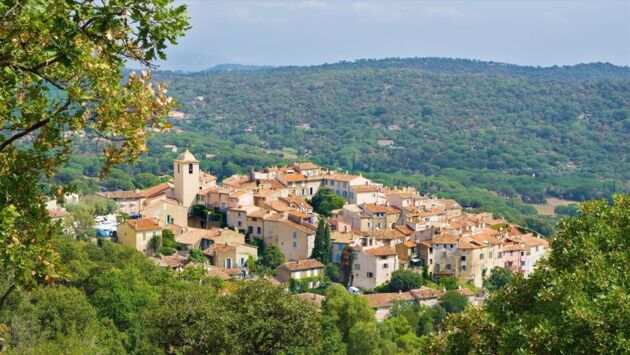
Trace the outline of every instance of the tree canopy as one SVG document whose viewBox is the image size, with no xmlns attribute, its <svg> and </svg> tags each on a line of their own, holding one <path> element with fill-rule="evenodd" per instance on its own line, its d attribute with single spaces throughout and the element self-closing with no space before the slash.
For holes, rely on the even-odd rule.
<svg viewBox="0 0 630 355">
<path fill-rule="evenodd" d="M 435 342 L 451 352 L 529 353 L 618 353 L 626 351 L 630 337 L 630 312 L 628 308 L 628 290 L 630 286 L 627 270 L 630 266 L 629 252 L 630 248 L 630 197 L 626 195 L 614 195 L 612 204 L 603 200 L 582 203 L 579 216 L 562 220 L 557 235 L 550 241 L 551 253 L 526 280 L 517 274 L 512 283 L 498 290 L 488 301 L 483 310 L 470 309 L 450 319 L 444 331 Z"/>
<path fill-rule="evenodd" d="M 395 292 L 402 291 L 407 291 L 418 288 L 423 285 L 423 279 L 421 274 L 405 269 L 399 269 L 392 273 L 391 279 L 389 285 L 390 290 Z"/>
<path fill-rule="evenodd" d="M 169 125 L 163 118 L 174 106 L 173 100 L 167 96 L 165 85 L 152 86 L 150 72 L 132 73 L 123 81 L 123 67 L 127 61 L 135 61 L 150 68 L 154 59 L 163 59 L 166 46 L 176 41 L 188 27 L 186 8 L 169 0 L 148 0 L 142 3 L 131 0 L 97 1 L 8 0 L 0 3 L 0 126 L 0 218 L 9 228 L 0 232 L 0 267 L 11 271 L 9 291 L 18 285 L 31 286 L 38 280 L 50 281 L 59 276 L 55 267 L 56 257 L 50 246 L 50 239 L 59 234 L 60 226 L 51 224 L 41 196 L 40 177 L 50 178 L 67 161 L 76 137 L 83 137 L 99 148 L 103 158 L 101 166 L 105 174 L 113 164 L 136 159 L 146 148 L 147 126 L 161 130 Z M 64 186 L 56 186 L 50 190 L 59 198 L 64 194 Z"/>
<path fill-rule="evenodd" d="M 342 208 L 346 202 L 343 198 L 339 196 L 332 190 L 328 188 L 322 187 L 317 192 L 310 201 L 310 202 L 314 209 L 314 211 L 323 216 L 329 217 L 331 215 L 331 211 L 337 209 Z"/>
<path fill-rule="evenodd" d="M 320 218 L 318 226 L 316 232 L 315 236 L 314 245 L 311 257 L 318 260 L 325 265 L 329 264 L 330 259 L 331 247 L 331 234 L 330 227 L 324 218 Z"/>
</svg>

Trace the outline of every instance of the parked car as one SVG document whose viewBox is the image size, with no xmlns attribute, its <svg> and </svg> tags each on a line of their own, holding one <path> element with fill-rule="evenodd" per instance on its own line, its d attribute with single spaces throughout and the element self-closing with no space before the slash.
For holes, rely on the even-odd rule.
<svg viewBox="0 0 630 355">
<path fill-rule="evenodd" d="M 348 288 L 348 292 L 351 294 L 357 295 L 361 295 L 361 290 L 356 287 L 351 286 L 349 287 Z"/>
</svg>

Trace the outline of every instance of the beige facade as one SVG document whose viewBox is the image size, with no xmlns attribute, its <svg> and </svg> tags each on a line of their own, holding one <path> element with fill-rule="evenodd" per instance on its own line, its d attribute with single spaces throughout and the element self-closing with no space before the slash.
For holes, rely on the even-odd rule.
<svg viewBox="0 0 630 355">
<path fill-rule="evenodd" d="M 182 205 L 170 199 L 166 199 L 162 200 L 159 200 L 146 207 L 142 211 L 142 216 L 147 217 L 156 218 L 161 222 L 167 224 L 176 224 L 182 226 L 188 226 L 188 216 L 189 208 Z"/>
<path fill-rule="evenodd" d="M 242 243 L 229 242 L 219 243 L 212 244 L 203 251 L 210 259 L 212 265 L 227 269 L 244 268 L 247 264 L 247 260 L 251 257 L 255 260 L 257 260 L 258 256 L 256 247 Z"/>
<path fill-rule="evenodd" d="M 117 238 L 119 243 L 133 248 L 144 253 L 150 253 L 152 252 L 149 247 L 149 241 L 155 236 L 161 236 L 162 228 L 157 220 L 146 218 L 130 220 L 121 223 L 117 228 Z"/>
<path fill-rule="evenodd" d="M 263 240 L 267 244 L 272 244 L 278 246 L 288 260 L 298 260 L 307 259 L 311 256 L 314 245 L 315 230 L 288 220 L 279 218 L 275 216 L 272 218 L 263 220 L 264 236 Z"/>
<path fill-rule="evenodd" d="M 399 268 L 398 264 L 397 253 L 391 248 L 381 245 L 376 245 L 372 239 L 364 239 L 367 245 L 361 246 L 361 245 L 352 247 L 352 273 L 350 277 L 350 285 L 365 289 L 372 289 L 389 281 L 393 272 Z"/>
<path fill-rule="evenodd" d="M 244 206 L 240 206 L 228 209 L 226 215 L 226 220 L 227 226 L 235 228 L 238 230 L 248 231 L 247 219 L 247 215 L 254 212 L 259 210 L 259 208 L 253 205 L 246 205 Z"/>
<path fill-rule="evenodd" d="M 501 241 L 491 236 L 481 233 L 465 236 L 443 235 L 437 237 L 432 240 L 419 243 L 419 248 L 420 256 L 426 263 L 429 274 L 440 276 L 448 275 L 457 277 L 460 281 L 473 283 L 477 287 L 483 287 L 483 279 L 492 268 L 499 266 L 503 266 L 502 245 Z"/>
<path fill-rule="evenodd" d="M 287 262 L 277 267 L 277 277 L 281 282 L 288 283 L 291 279 L 300 280 L 311 278 L 315 279 L 321 277 L 324 272 L 324 265 L 318 261 L 313 259 L 307 259 L 303 260 L 299 260 Z M 315 288 L 320 286 L 320 282 L 316 280 L 314 281 L 310 281 L 307 287 L 310 288 Z"/>
<path fill-rule="evenodd" d="M 184 207 L 191 207 L 196 201 L 196 197 L 201 187 L 200 179 L 199 162 L 187 149 L 186 151 L 179 155 L 177 159 L 174 162 L 174 198 L 181 203 Z"/>
</svg>

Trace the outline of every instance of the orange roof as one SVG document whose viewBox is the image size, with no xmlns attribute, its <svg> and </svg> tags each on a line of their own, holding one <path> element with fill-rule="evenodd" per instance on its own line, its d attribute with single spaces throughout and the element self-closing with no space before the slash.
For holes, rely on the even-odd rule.
<svg viewBox="0 0 630 355">
<path fill-rule="evenodd" d="M 407 248 L 412 248 L 416 247 L 416 243 L 412 242 L 414 241 L 409 240 L 407 241 L 405 241 L 404 244 Z"/>
<path fill-rule="evenodd" d="M 412 294 L 408 292 L 403 292 L 399 293 L 387 293 L 365 294 L 360 297 L 367 299 L 370 304 L 371 308 L 387 308 L 391 307 L 394 302 L 399 301 L 414 301 L 414 298 Z"/>
<path fill-rule="evenodd" d="M 379 186 L 375 185 L 356 185 L 350 187 L 352 191 L 359 193 L 374 192 L 378 192 L 382 189 Z"/>
<path fill-rule="evenodd" d="M 287 173 L 283 174 L 282 175 L 287 182 L 291 182 L 304 181 L 306 180 L 306 177 L 300 173 L 286 174 Z"/>
<path fill-rule="evenodd" d="M 281 222 L 293 228 L 305 233 L 310 234 L 314 233 L 316 232 L 312 229 L 300 224 L 298 224 L 292 221 L 288 220 L 281 220 Z"/>
<path fill-rule="evenodd" d="M 187 258 L 183 256 L 181 256 L 177 254 L 173 254 L 173 255 L 166 256 L 162 256 L 161 261 L 167 266 L 173 268 L 183 267 L 186 264 Z"/>
<path fill-rule="evenodd" d="M 459 239 L 455 236 L 450 235 L 446 234 L 442 234 L 437 236 L 432 239 L 432 243 L 435 244 L 457 244 L 458 240 Z"/>
<path fill-rule="evenodd" d="M 199 178 L 200 182 L 204 182 L 203 183 L 207 182 L 216 181 L 217 178 L 214 176 L 208 173 L 204 172 L 200 172 Z"/>
<path fill-rule="evenodd" d="M 415 231 L 406 225 L 398 225 L 394 226 L 394 228 L 402 233 L 407 236 L 413 234 Z"/>
<path fill-rule="evenodd" d="M 142 218 L 140 219 L 131 219 L 126 221 L 127 224 L 133 228 L 136 232 L 149 231 L 158 230 L 162 229 L 156 220 L 152 218 Z"/>
<path fill-rule="evenodd" d="M 412 290 L 409 291 L 412 296 L 417 300 L 424 300 L 428 299 L 437 298 L 441 296 L 441 292 L 438 291 L 431 288 L 429 288 L 424 286 L 420 288 Z"/>
<path fill-rule="evenodd" d="M 308 259 L 304 260 L 300 260 L 283 263 L 279 268 L 285 268 L 291 271 L 297 271 L 324 268 L 324 265 L 316 259 Z"/>
<path fill-rule="evenodd" d="M 150 198 L 155 196 L 166 192 L 166 190 L 170 189 L 170 184 L 166 182 L 149 188 L 142 191 L 143 196 L 147 198 Z"/>
<path fill-rule="evenodd" d="M 332 180 L 339 181 L 349 182 L 359 178 L 359 176 L 347 174 L 339 173 L 333 173 L 335 174 L 330 174 L 325 176 L 324 178 L 328 180 Z"/>
<path fill-rule="evenodd" d="M 235 249 L 235 247 L 230 245 L 226 242 L 227 243 L 216 243 L 211 245 L 203 251 L 204 254 L 208 256 L 214 256 L 218 254 L 227 252 L 231 251 Z"/>
<path fill-rule="evenodd" d="M 262 218 L 266 216 L 269 212 L 269 211 L 265 209 L 259 208 L 259 209 L 250 213 L 248 213 L 247 217 L 256 218 Z"/>
<path fill-rule="evenodd" d="M 377 247 L 366 249 L 366 252 L 374 256 L 394 256 L 398 254 L 392 249 L 386 246 L 377 246 Z"/>
<path fill-rule="evenodd" d="M 395 208 L 389 206 L 373 204 L 367 204 L 367 203 L 363 205 L 363 208 L 371 212 L 372 213 L 385 213 L 390 214 L 399 213 L 399 210 Z"/>
<path fill-rule="evenodd" d="M 298 163 L 297 162 L 293 164 L 297 169 L 302 170 L 310 170 L 317 169 L 321 168 L 319 166 L 315 164 L 310 162 Z"/>
<path fill-rule="evenodd" d="M 278 180 L 274 179 L 261 179 L 257 181 L 259 181 L 259 185 L 270 185 L 268 186 L 272 189 L 281 189 L 286 187 L 286 185 Z"/>
<path fill-rule="evenodd" d="M 530 235 L 527 234 L 519 236 L 520 240 L 524 242 L 528 248 L 536 247 L 537 246 L 541 246 L 548 247 L 549 243 L 548 241 L 542 238 L 534 237 Z"/>
</svg>

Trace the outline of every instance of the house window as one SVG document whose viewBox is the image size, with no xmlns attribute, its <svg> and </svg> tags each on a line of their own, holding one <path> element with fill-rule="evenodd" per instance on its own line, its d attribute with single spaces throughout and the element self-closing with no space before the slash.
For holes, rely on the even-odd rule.
<svg viewBox="0 0 630 355">
<path fill-rule="evenodd" d="M 466 265 L 461 265 L 460 267 L 461 271 L 466 271 Z"/>
<path fill-rule="evenodd" d="M 226 260 L 225 258 L 225 267 L 226 269 L 230 269 L 232 266 L 232 262 L 231 258 L 227 258 Z"/>
<path fill-rule="evenodd" d="M 432 265 L 433 263 L 433 259 L 429 259 L 429 264 Z"/>
<path fill-rule="evenodd" d="M 297 238 L 297 233 L 295 230 L 293 233 L 293 238 Z"/>
<path fill-rule="evenodd" d="M 193 172 L 193 164 L 189 164 L 189 174 L 192 174 Z"/>
<path fill-rule="evenodd" d="M 447 252 L 443 252 L 442 255 L 443 258 L 446 258 L 447 256 Z"/>
<path fill-rule="evenodd" d="M 248 226 L 248 233 L 251 233 L 249 234 L 253 233 L 253 227 L 252 226 Z"/>
<path fill-rule="evenodd" d="M 238 226 L 241 227 L 242 226 L 242 222 L 240 221 L 238 221 Z"/>
<path fill-rule="evenodd" d="M 502 252 L 498 252 L 497 257 L 499 259 L 503 258 L 502 257 Z"/>
<path fill-rule="evenodd" d="M 526 265 L 526 261 L 524 260 L 521 261 L 521 266 L 525 266 Z"/>
<path fill-rule="evenodd" d="M 489 257 L 491 260 L 493 256 L 493 252 L 489 252 Z"/>
<path fill-rule="evenodd" d="M 293 248 L 296 248 L 297 246 L 297 244 L 294 240 L 292 244 Z"/>
<path fill-rule="evenodd" d="M 462 261 L 466 261 L 466 256 L 461 256 L 460 259 Z"/>
<path fill-rule="evenodd" d="M 246 263 L 245 258 L 241 257 L 240 262 L 241 266 L 244 266 Z"/>
<path fill-rule="evenodd" d="M 353 268 L 355 269 L 353 270 L 360 270 L 360 264 L 354 264 Z"/>
<path fill-rule="evenodd" d="M 177 164 L 177 172 L 180 173 L 180 164 Z"/>
<path fill-rule="evenodd" d="M 484 255 L 482 252 L 480 255 L 480 260 L 484 259 Z"/>
<path fill-rule="evenodd" d="M 167 215 L 167 223 L 170 224 L 174 223 L 174 220 L 172 216 L 171 215 Z"/>
<path fill-rule="evenodd" d="M 431 246 L 429 249 L 429 253 L 430 255 L 433 251 L 433 249 Z"/>
<path fill-rule="evenodd" d="M 367 272 L 367 277 L 369 278 L 373 278 L 374 276 L 375 275 L 371 272 Z"/>
<path fill-rule="evenodd" d="M 383 269 L 387 269 L 388 268 L 388 264 L 386 263 L 383 264 Z"/>
<path fill-rule="evenodd" d="M 446 266 L 446 270 L 451 270 L 451 264 L 447 264 Z"/>
<path fill-rule="evenodd" d="M 537 252 L 539 251 L 539 247 L 537 245 L 535 248 L 536 253 Z"/>
<path fill-rule="evenodd" d="M 353 253 L 352 255 L 352 259 L 355 260 L 359 259 L 358 258 L 358 254 L 357 253 Z"/>
<path fill-rule="evenodd" d="M 257 234 L 261 234 L 261 227 L 257 227 Z"/>
<path fill-rule="evenodd" d="M 525 254 L 522 250 L 521 255 L 521 256 L 525 256 L 523 255 Z"/>
</svg>

